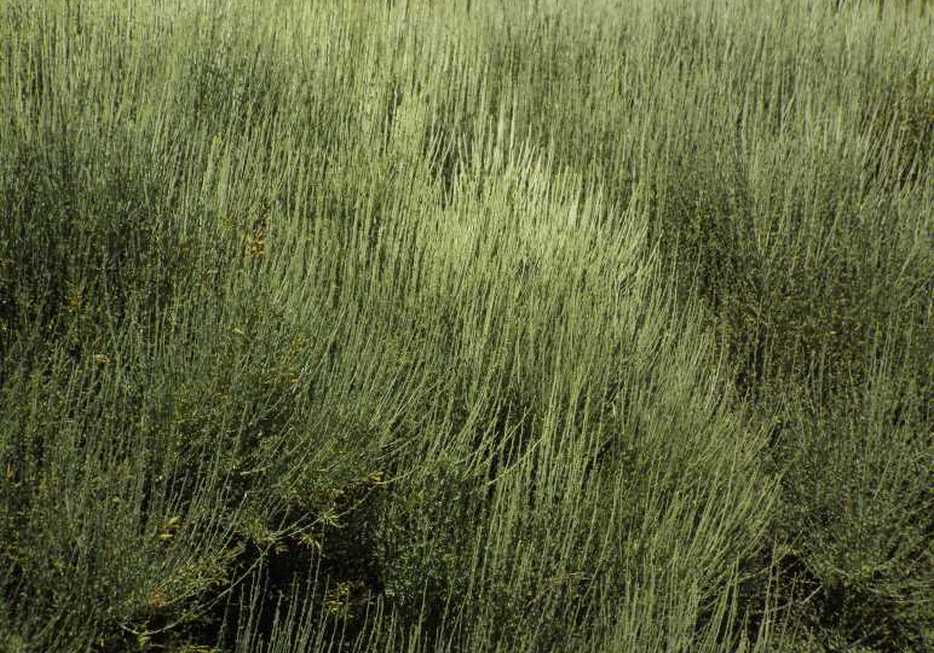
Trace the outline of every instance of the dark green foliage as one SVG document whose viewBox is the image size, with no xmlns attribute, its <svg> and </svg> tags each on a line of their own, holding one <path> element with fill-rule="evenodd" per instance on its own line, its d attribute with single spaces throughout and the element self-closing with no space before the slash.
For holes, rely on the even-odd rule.
<svg viewBox="0 0 934 653">
<path fill-rule="evenodd" d="M 923 651 L 934 639 L 931 371 L 931 28 L 923 2 L 901 13 L 895 3 L 665 2 L 531 2 L 236 3 L 225 9 L 12 0 L 0 7 L 0 649 L 14 651 L 263 651 Z"/>
</svg>

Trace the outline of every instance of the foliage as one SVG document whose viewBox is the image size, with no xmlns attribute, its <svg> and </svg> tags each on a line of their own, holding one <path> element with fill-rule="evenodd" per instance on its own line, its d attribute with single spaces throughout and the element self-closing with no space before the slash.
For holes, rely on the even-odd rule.
<svg viewBox="0 0 934 653">
<path fill-rule="evenodd" d="M 934 638 L 930 412 L 932 86 L 931 14 L 925 3 L 781 2 L 397 0 L 383 3 L 131 3 L 5 0 L 0 15 L 0 648 L 16 651 L 638 651 L 927 650 Z"/>
</svg>

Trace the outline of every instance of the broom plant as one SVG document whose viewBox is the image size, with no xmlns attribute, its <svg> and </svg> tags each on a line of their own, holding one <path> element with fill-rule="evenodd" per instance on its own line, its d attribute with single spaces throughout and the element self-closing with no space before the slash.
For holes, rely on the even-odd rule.
<svg viewBox="0 0 934 653">
<path fill-rule="evenodd" d="M 932 18 L 924 3 L 763 2 L 399 0 L 378 3 L 1 1 L 0 6 L 0 649 L 14 651 L 676 651 L 927 650 L 934 641 L 930 415 Z"/>
</svg>

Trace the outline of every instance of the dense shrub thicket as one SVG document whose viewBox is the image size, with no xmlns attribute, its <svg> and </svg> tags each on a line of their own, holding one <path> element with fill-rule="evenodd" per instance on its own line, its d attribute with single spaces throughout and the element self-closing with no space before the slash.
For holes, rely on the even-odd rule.
<svg viewBox="0 0 934 653">
<path fill-rule="evenodd" d="M 922 651 L 934 648 L 934 532 L 932 406 L 934 31 L 928 2 L 593 0 L 329 2 L 108 2 L 0 1 L 0 651 L 215 651 Z"/>
</svg>

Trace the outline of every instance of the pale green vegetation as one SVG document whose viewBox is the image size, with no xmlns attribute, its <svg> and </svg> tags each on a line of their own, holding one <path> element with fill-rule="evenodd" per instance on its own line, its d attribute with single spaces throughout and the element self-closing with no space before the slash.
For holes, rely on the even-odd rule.
<svg viewBox="0 0 934 653">
<path fill-rule="evenodd" d="M 932 395 L 934 28 L 925 4 L 768 0 L 466 0 L 373 2 L 0 0 L 0 651 L 63 651 L 426 651 L 923 651 L 934 646 L 934 531 Z"/>
</svg>

